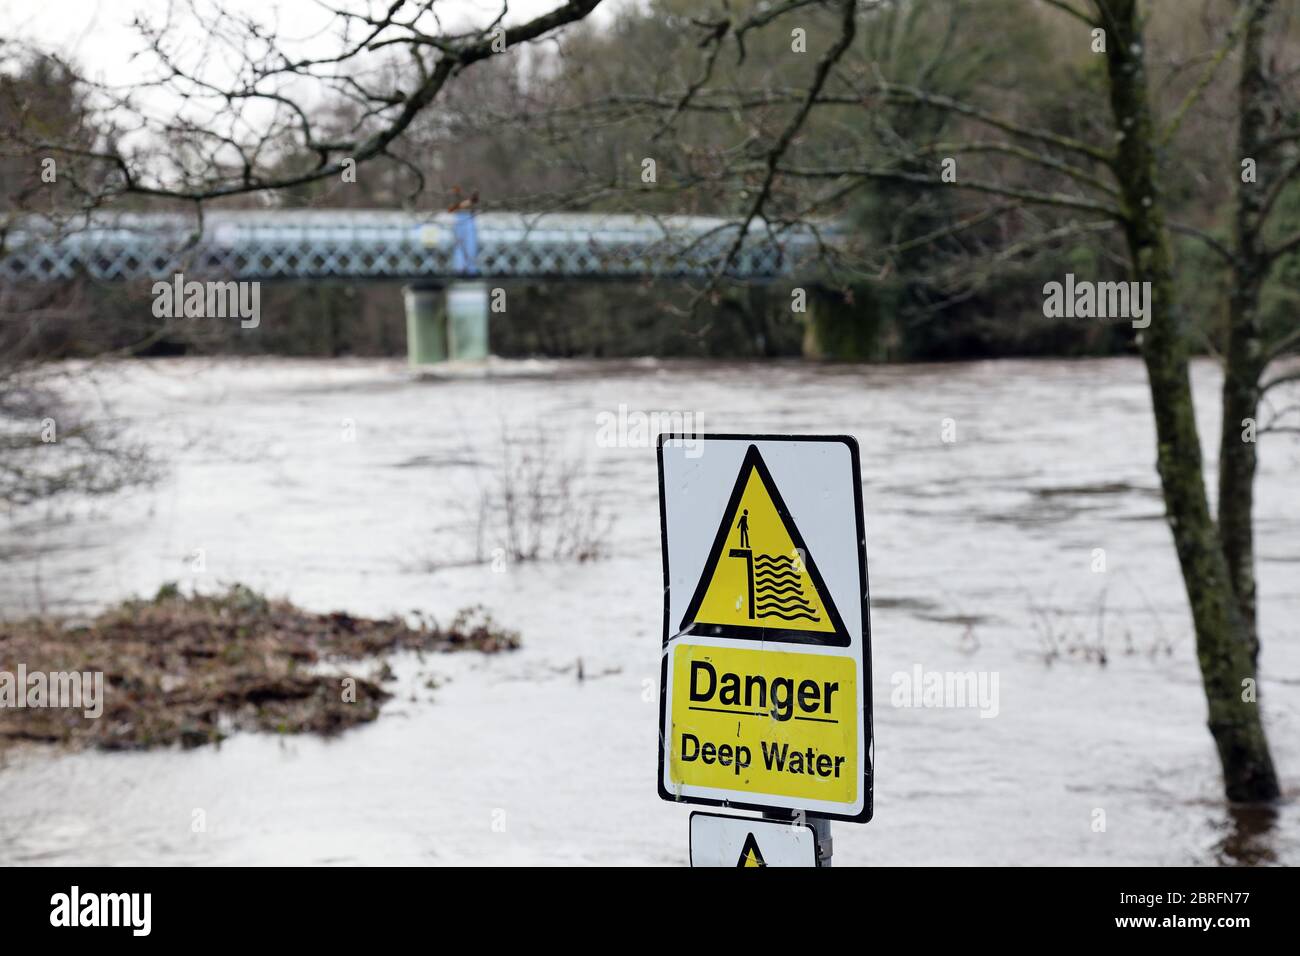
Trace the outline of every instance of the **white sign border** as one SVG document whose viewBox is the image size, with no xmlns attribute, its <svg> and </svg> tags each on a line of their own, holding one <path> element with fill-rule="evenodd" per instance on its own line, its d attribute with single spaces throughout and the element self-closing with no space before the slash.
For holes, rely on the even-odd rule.
<svg viewBox="0 0 1300 956">
<path fill-rule="evenodd" d="M 820 817 L 847 822 L 866 823 L 873 817 L 874 741 L 872 711 L 871 634 L 860 459 L 856 438 L 848 435 L 739 434 L 733 433 L 705 434 L 660 433 L 657 448 L 662 566 L 664 578 L 664 623 L 661 658 L 657 789 L 661 798 L 667 801 L 750 810 L 805 810 Z M 667 534 L 666 494 L 664 478 L 663 448 L 671 442 L 702 442 L 706 450 L 709 440 L 747 442 L 839 442 L 846 446 L 850 455 L 856 528 L 860 593 L 862 597 L 858 695 L 862 715 L 858 744 L 859 765 L 864 773 L 858 799 L 851 804 L 772 795 L 757 795 L 764 803 L 754 803 L 718 795 L 736 792 L 689 785 L 669 786 L 665 756 L 671 669 L 668 662 L 673 648 L 679 644 L 736 647 L 736 641 L 693 635 L 674 636 L 671 624 L 671 583 Z M 845 657 L 843 649 L 799 644 L 779 645 L 783 650 L 794 653 L 822 653 Z"/>
</svg>

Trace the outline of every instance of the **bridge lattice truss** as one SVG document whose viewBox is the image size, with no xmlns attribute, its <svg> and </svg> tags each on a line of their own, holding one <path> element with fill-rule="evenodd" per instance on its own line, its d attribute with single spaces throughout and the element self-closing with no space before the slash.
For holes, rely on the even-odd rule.
<svg viewBox="0 0 1300 956">
<path fill-rule="evenodd" d="M 182 272 L 188 277 L 227 280 L 370 280 L 433 281 L 472 278 L 699 278 L 712 275 L 733 244 L 739 228 L 733 221 L 700 217 L 658 217 L 596 214 L 545 214 L 484 213 L 476 216 L 477 256 L 466 258 L 451 215 L 424 216 L 386 211 L 254 210 L 209 212 L 201 222 L 192 217 L 146 213 L 103 215 L 56 229 L 42 221 L 23 221 L 8 229 L 0 262 L 0 278 L 12 282 L 44 282 L 86 277 L 102 281 L 163 280 Z M 806 225 L 781 229 L 754 224 L 727 274 L 730 278 L 750 281 L 796 277 L 816 270 L 834 239 L 829 230 Z"/>
</svg>

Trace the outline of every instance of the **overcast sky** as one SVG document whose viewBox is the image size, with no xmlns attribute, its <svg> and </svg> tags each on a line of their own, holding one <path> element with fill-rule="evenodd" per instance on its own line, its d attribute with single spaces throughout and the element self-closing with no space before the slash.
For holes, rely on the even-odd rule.
<svg viewBox="0 0 1300 956">
<path fill-rule="evenodd" d="M 169 8 L 174 9 L 178 24 L 184 25 L 186 2 L 175 0 L 0 0 L 0 38 L 23 39 L 77 61 L 92 78 L 114 84 L 129 83 L 138 78 L 141 69 L 130 60 L 143 46 L 130 24 L 137 13 L 158 24 L 165 21 Z M 260 22 L 279 22 L 283 36 L 291 36 L 310 43 L 332 19 L 319 0 L 219 0 L 222 6 L 232 12 L 254 14 Z M 459 29 L 474 24 L 489 24 L 500 10 L 500 0 L 444 0 L 436 6 L 446 26 Z M 518 22 L 560 5 L 564 0 L 510 0 L 507 22 Z M 327 0 L 331 5 L 365 9 L 365 0 Z M 629 0 L 608 0 L 592 16 L 599 21 L 609 16 L 604 7 L 618 5 Z M 388 5 L 386 1 L 368 5 L 377 11 Z M 198 0 L 209 6 L 218 0 Z"/>
</svg>

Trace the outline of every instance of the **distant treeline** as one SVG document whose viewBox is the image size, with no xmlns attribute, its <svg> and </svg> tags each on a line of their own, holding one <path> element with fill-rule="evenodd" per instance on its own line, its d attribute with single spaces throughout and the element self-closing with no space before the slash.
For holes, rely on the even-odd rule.
<svg viewBox="0 0 1300 956">
<path fill-rule="evenodd" d="M 792 287 L 778 283 L 723 288 L 703 304 L 694 302 L 695 290 L 678 283 L 535 283 L 505 282 L 507 308 L 490 316 L 491 352 L 502 357 L 629 357 L 644 356 L 733 358 L 796 357 L 807 353 L 815 323 L 816 357 L 860 361 L 912 361 L 1009 356 L 1071 356 L 1120 354 L 1132 349 L 1128 323 L 1044 318 L 1040 290 L 1027 288 L 1005 314 L 968 309 L 935 313 L 929 321 L 904 321 L 896 300 L 899 290 L 887 286 L 809 290 L 806 312 L 792 311 Z M 68 290 L 64 306 L 47 316 L 26 348 L 47 357 L 77 357 L 125 348 L 140 356 L 239 354 L 274 354 L 294 356 L 402 356 L 407 348 L 402 288 L 396 283 L 350 285 L 300 282 L 262 284 L 260 322 L 256 328 L 242 329 L 238 318 L 174 318 L 162 331 L 152 313 L 152 296 L 147 283 L 79 284 Z"/>
<path fill-rule="evenodd" d="M 662 108 L 699 75 L 701 58 L 692 0 L 649 0 L 599 23 L 576 24 L 556 47 L 492 57 L 412 124 L 388 157 L 357 167 L 355 181 L 326 181 L 212 204 L 219 207 L 399 208 L 438 211 L 476 192 L 482 209 L 575 209 L 741 216 L 753 181 L 737 164 L 735 144 L 755 122 L 778 129 L 791 108 L 778 102 L 784 90 L 804 88 L 811 59 L 790 54 L 790 37 L 780 30 L 751 36 L 743 63 L 725 55 L 717 62 L 712 82 L 774 101 L 754 114 L 685 111 L 668 124 Z M 1124 322 L 1049 319 L 1043 316 L 1044 286 L 1071 273 L 1099 282 L 1128 278 L 1119 232 L 1069 234 L 1080 213 L 1048 208 L 1001 210 L 978 193 L 859 181 L 835 203 L 824 203 L 823 183 L 785 176 L 773 203 L 782 211 L 832 214 L 852 224 L 864 255 L 816 296 L 816 353 L 842 359 L 916 360 L 1013 355 L 1105 355 L 1132 351 L 1135 331 Z M 1104 59 L 1089 50 L 1069 18 L 1021 0 L 917 0 L 884 8 L 861 28 L 843 75 L 879 75 L 987 106 L 1029 127 L 1083 140 L 1113 135 L 1104 106 Z M 402 299 L 398 285 L 265 284 L 259 328 L 182 319 L 160 333 L 147 286 L 77 284 L 61 290 L 4 290 L 0 313 L 26 318 L 0 330 L 0 352 L 42 356 L 93 354 L 108 346 L 150 354 L 186 352 L 398 355 L 406 342 Z M 806 351 L 809 314 L 792 312 L 788 285 L 718 290 L 692 309 L 697 290 L 671 284 L 509 284 L 509 309 L 492 316 L 491 349 L 502 356 L 792 356 Z M 962 138 L 964 120 L 913 102 L 860 107 L 849 96 L 841 114 L 825 109 L 808 119 L 789 163 L 849 167 L 870 152 L 918 175 L 937 176 L 946 156 L 923 148 Z M 1231 235 L 1231 200 L 1241 159 L 1233 154 L 1231 70 L 1210 74 L 1205 108 L 1188 116 L 1163 158 L 1169 217 L 1213 239 Z M 51 140 L 86 142 L 113 135 L 84 100 L 72 72 L 44 58 L 0 58 L 0 132 L 43 118 Z M 1225 270 L 1206 245 L 1178 232 L 1179 305 L 1206 350 L 1214 347 L 1225 317 Z M 1176 62 L 1195 62 L 1238 8 L 1229 0 L 1207 0 L 1189 17 L 1182 3 L 1152 4 L 1148 33 Z M 78 198 L 69 186 L 41 182 L 39 156 L 0 154 L 0 215 L 66 206 Z M 1261 301 L 1265 328 L 1288 322 L 1300 290 L 1300 256 L 1292 255 L 1271 275 Z M 957 175 L 1050 191 L 1053 179 L 1016 182 L 1011 157 L 988 150 L 955 156 Z M 1165 110 L 1177 104 L 1191 81 L 1188 69 L 1170 67 L 1152 92 Z M 357 123 L 356 103 L 322 106 L 322 125 L 349 130 Z M 802 22 L 820 43 L 834 32 L 833 13 L 813 5 Z M 1278 199 L 1279 214 L 1300 221 L 1300 193 L 1288 187 Z M 310 168 L 316 157 L 284 149 L 284 169 Z M 118 201 L 119 208 L 178 208 L 143 196 Z M 66 173 L 81 185 L 110 173 L 91 167 Z M 642 178 L 647 157 L 657 165 L 653 184 Z"/>
</svg>

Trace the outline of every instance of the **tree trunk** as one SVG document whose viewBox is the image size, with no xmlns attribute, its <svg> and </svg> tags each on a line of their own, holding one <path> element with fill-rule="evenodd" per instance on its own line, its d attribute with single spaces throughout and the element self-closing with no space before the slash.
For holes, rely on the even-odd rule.
<svg viewBox="0 0 1300 956">
<path fill-rule="evenodd" d="M 1255 695 L 1244 694 L 1244 686 L 1254 686 L 1255 671 L 1249 637 L 1232 588 L 1225 555 L 1208 505 L 1189 374 L 1189 349 L 1182 316 L 1175 301 L 1171 254 L 1158 184 L 1155 136 L 1144 66 L 1144 38 L 1137 0 L 1096 0 L 1107 32 L 1106 53 L 1111 105 L 1118 141 L 1115 168 L 1125 211 L 1124 227 L 1136 281 L 1150 283 L 1150 326 L 1143 331 L 1141 347 L 1148 374 L 1157 434 L 1157 470 L 1196 631 L 1197 654 L 1208 704 L 1210 730 L 1218 750 L 1228 799 L 1243 801 L 1270 800 L 1280 793 Z"/>
<path fill-rule="evenodd" d="M 1235 199 L 1234 248 L 1224 366 L 1223 416 L 1220 440 L 1218 512 L 1221 540 L 1235 597 L 1249 636 L 1252 663 L 1257 661 L 1259 648 L 1253 534 L 1253 489 L 1256 466 L 1255 428 L 1247 441 L 1244 436 L 1247 421 L 1257 422 L 1261 378 L 1265 364 L 1258 298 L 1269 265 L 1260 246 L 1263 194 L 1270 179 L 1257 169 L 1257 182 L 1237 182 Z M 1244 27 L 1238 94 L 1238 156 L 1262 161 L 1261 139 L 1265 126 L 1268 89 L 1260 48 L 1273 0 L 1260 0 Z"/>
</svg>

